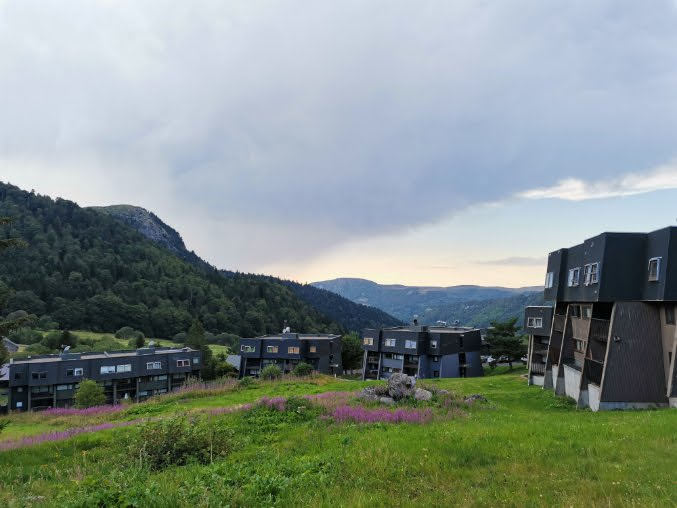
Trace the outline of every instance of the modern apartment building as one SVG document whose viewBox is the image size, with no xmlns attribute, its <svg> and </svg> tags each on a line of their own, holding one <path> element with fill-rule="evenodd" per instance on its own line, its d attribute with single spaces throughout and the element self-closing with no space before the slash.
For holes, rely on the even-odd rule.
<svg viewBox="0 0 677 508">
<path fill-rule="evenodd" d="M 403 326 L 380 329 L 364 329 L 363 334 L 363 379 L 378 379 L 387 378 L 394 373 L 402 373 L 420 378 L 472 377 L 484 375 L 479 351 L 482 347 L 480 330 L 466 327 L 453 327 L 421 326 L 415 324 L 411 326 Z"/>
<path fill-rule="evenodd" d="M 594 410 L 667 406 L 677 406 L 677 373 L 675 366 L 677 331 L 675 324 L 675 310 L 677 302 L 677 227 L 669 227 L 649 233 L 603 233 L 575 246 L 558 250 L 549 254 L 544 294 L 545 300 L 555 302 L 544 368 L 535 344 L 530 364 L 530 373 L 543 369 L 543 386 L 575 400 L 579 407 L 589 407 Z M 535 317 L 533 309 L 527 309 L 526 318 Z M 534 332 L 534 327 L 527 326 L 527 331 Z"/>
<path fill-rule="evenodd" d="M 342 361 L 342 343 L 341 336 L 328 334 L 305 334 L 293 333 L 287 328 L 281 334 L 263 336 L 255 338 L 240 338 L 240 362 L 239 377 L 250 376 L 258 377 L 262 369 L 269 365 L 276 365 L 285 373 L 289 373 L 300 363 L 309 363 L 316 372 L 332 375 L 339 375 L 343 374 Z"/>
<path fill-rule="evenodd" d="M 543 386 L 547 357 L 549 346 L 553 312 L 552 306 L 530 306 L 525 309 L 524 330 L 529 336 L 528 357 L 528 384 L 532 385 Z"/>
<path fill-rule="evenodd" d="M 190 348 L 160 348 L 149 347 L 131 351 L 116 351 L 101 353 L 65 353 L 54 355 L 37 355 L 23 359 L 11 359 L 8 370 L 8 409 L 18 411 L 71 406 L 74 402 L 75 391 L 80 381 L 91 378 L 103 386 L 109 404 L 115 404 L 122 399 L 143 400 L 153 395 L 169 392 L 182 386 L 190 376 L 198 376 L 202 365 L 201 352 Z"/>
</svg>

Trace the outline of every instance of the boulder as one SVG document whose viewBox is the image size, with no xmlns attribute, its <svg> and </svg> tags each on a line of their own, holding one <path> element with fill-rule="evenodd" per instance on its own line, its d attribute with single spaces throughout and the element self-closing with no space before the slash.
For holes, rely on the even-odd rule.
<svg viewBox="0 0 677 508">
<path fill-rule="evenodd" d="M 391 375 L 387 384 L 389 396 L 395 400 L 399 400 L 405 397 L 414 395 L 416 380 L 415 378 L 401 373 L 396 373 Z"/>
<path fill-rule="evenodd" d="M 393 398 L 389 397 L 380 397 L 380 399 L 378 399 L 380 403 L 388 405 L 392 405 L 396 402 L 395 401 Z"/>
<path fill-rule="evenodd" d="M 416 400 L 423 401 L 430 401 L 433 395 L 430 391 L 424 389 L 416 388 L 415 390 L 414 397 Z"/>
<path fill-rule="evenodd" d="M 487 402 L 487 400 L 483 395 L 479 394 L 474 394 L 469 396 L 465 397 L 464 402 L 468 404 L 472 404 L 479 401 L 482 402 Z"/>
</svg>

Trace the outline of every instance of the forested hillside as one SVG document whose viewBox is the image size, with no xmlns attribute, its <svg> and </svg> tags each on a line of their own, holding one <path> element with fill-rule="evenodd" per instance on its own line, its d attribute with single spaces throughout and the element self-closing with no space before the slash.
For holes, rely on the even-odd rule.
<svg viewBox="0 0 677 508">
<path fill-rule="evenodd" d="M 296 330 L 338 332 L 340 326 L 299 300 L 289 289 L 264 278 L 239 274 L 224 278 L 216 269 L 199 268 L 159 247 L 132 228 L 96 210 L 83 208 L 72 202 L 27 192 L 8 184 L 0 183 L 0 216 L 14 217 L 14 222 L 0 230 L 2 237 L 19 236 L 27 242 L 27 247 L 6 250 L 0 262 L 0 279 L 15 290 L 4 312 L 21 309 L 38 316 L 48 315 L 63 328 L 112 332 L 125 325 L 141 330 L 148 336 L 169 337 L 187 330 L 193 318 L 198 317 L 208 331 L 215 333 L 227 332 L 247 336 L 280 331 L 285 319 Z"/>
<path fill-rule="evenodd" d="M 401 324 L 399 320 L 379 309 L 356 303 L 335 293 L 309 285 L 264 275 L 246 274 L 251 278 L 285 286 L 289 289 L 300 299 L 347 330 L 359 331 L 363 329 Z M 181 258 L 201 268 L 211 268 L 209 264 L 192 251 L 187 249 L 180 234 L 153 213 L 139 207 L 128 205 L 115 205 L 111 206 L 93 208 L 107 214 L 132 227 L 147 238 Z M 240 273 L 222 269 L 221 274 L 227 277 L 242 277 Z"/>
</svg>

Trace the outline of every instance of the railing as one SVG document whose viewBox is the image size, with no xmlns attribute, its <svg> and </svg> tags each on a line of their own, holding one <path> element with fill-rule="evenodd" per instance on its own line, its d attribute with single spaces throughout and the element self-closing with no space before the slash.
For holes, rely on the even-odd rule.
<svg viewBox="0 0 677 508">
<path fill-rule="evenodd" d="M 544 375 L 545 373 L 545 364 L 541 363 L 532 363 L 531 366 L 531 373 L 533 374 L 540 375 Z"/>
<path fill-rule="evenodd" d="M 572 336 L 577 339 L 587 340 L 590 328 L 590 319 L 577 318 L 573 317 L 571 318 Z"/>
<path fill-rule="evenodd" d="M 600 386 L 602 377 L 603 367 L 603 363 L 592 360 L 586 363 L 586 368 L 588 376 L 588 380 L 596 385 Z"/>
<path fill-rule="evenodd" d="M 564 325 L 566 317 L 562 315 L 555 315 L 553 319 L 553 329 L 558 332 L 563 332 L 564 330 Z"/>
<path fill-rule="evenodd" d="M 605 342 L 608 340 L 608 336 L 610 324 L 609 320 L 596 319 L 592 319 L 590 325 L 589 338 Z"/>
</svg>

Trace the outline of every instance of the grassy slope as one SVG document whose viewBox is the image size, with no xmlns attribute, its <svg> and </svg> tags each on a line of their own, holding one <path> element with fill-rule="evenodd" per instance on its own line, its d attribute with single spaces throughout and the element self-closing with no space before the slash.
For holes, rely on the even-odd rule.
<svg viewBox="0 0 677 508">
<path fill-rule="evenodd" d="M 536 506 L 643 505 L 665 506 L 677 504 L 677 490 L 674 475 L 677 459 L 677 412 L 672 410 L 594 413 L 576 410 L 546 391 L 526 386 L 518 373 L 463 380 L 440 380 L 439 385 L 466 393 L 484 393 L 490 400 L 493 409 L 473 409 L 468 418 L 421 425 L 333 425 L 321 421 L 263 429 L 241 428 L 240 415 L 228 415 L 236 432 L 251 435 L 226 461 L 206 466 L 176 467 L 155 474 L 133 467 L 116 445 L 129 429 L 118 429 L 75 438 L 65 442 L 0 453 L 0 505 L 57 504 L 58 495 L 77 504 L 87 493 L 89 502 L 105 492 L 108 504 L 114 492 L 116 502 L 136 501 L 142 504 L 204 505 L 229 502 L 235 505 L 249 504 L 369 506 L 396 505 L 493 505 Z M 185 408 L 225 406 L 254 400 L 264 395 L 286 395 L 358 388 L 364 383 L 323 379 L 318 382 L 265 384 L 208 398 L 169 399 L 158 405 L 154 414 L 169 413 Z M 8 429 L 20 425 L 21 414 Z"/>
</svg>

